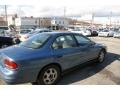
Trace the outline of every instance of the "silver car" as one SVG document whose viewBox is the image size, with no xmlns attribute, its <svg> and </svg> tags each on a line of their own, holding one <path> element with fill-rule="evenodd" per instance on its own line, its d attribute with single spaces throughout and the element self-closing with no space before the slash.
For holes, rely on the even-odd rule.
<svg viewBox="0 0 120 90">
<path fill-rule="evenodd" d="M 111 35 L 111 38 L 114 34 L 114 32 L 110 30 L 103 30 L 99 32 L 98 35 L 99 36 L 110 37 Z"/>
<path fill-rule="evenodd" d="M 118 32 L 115 32 L 113 37 L 116 38 L 120 38 L 120 31 L 116 31 Z"/>
</svg>

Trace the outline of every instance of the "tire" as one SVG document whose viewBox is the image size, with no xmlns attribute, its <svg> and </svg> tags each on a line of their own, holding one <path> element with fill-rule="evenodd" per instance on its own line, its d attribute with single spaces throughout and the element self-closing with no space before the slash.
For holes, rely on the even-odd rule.
<svg viewBox="0 0 120 90">
<path fill-rule="evenodd" d="M 105 51 L 103 50 L 101 50 L 97 59 L 98 59 L 99 64 L 100 63 L 104 62 L 105 58 Z"/>
<path fill-rule="evenodd" d="M 110 34 L 108 34 L 107 37 L 110 37 Z"/>
<path fill-rule="evenodd" d="M 60 77 L 60 68 L 56 65 L 51 65 L 47 66 L 41 70 L 40 74 L 39 74 L 36 82 L 32 83 L 34 85 L 51 85 L 55 84 L 59 81 Z"/>
</svg>

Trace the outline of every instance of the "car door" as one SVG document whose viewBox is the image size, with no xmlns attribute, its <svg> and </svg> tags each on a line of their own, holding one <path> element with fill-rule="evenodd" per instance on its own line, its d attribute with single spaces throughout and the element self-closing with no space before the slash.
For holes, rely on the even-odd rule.
<svg viewBox="0 0 120 90">
<path fill-rule="evenodd" d="M 67 69 L 75 66 L 79 64 L 80 63 L 78 63 L 81 58 L 82 60 L 82 58 L 84 54 L 78 50 L 76 42 L 72 35 L 60 35 L 62 36 L 58 36 L 55 40 L 52 45 L 52 55 L 55 61 L 59 62 L 65 70 L 66 69 Z"/>
<path fill-rule="evenodd" d="M 83 56 L 82 60 L 79 60 L 79 63 L 83 63 L 96 58 L 97 56 L 96 52 L 98 52 L 97 48 L 95 47 L 95 43 L 91 41 L 91 40 L 86 37 L 82 35 L 74 35 L 74 36 L 77 41 L 78 45 L 77 49 L 78 47 L 78 51 L 79 49 L 82 54 L 83 52 Z"/>
</svg>

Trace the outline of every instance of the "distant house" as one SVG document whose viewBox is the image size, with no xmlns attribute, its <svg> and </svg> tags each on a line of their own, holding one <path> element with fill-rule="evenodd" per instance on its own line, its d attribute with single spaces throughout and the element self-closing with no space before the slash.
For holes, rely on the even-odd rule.
<svg viewBox="0 0 120 90">
<path fill-rule="evenodd" d="M 6 29 L 7 30 L 8 29 L 7 24 L 7 22 L 6 22 L 4 17 L 1 16 L 0 19 L 0 29 Z"/>
<path fill-rule="evenodd" d="M 64 29 L 64 27 L 68 27 L 69 24 L 69 20 L 67 18 L 59 17 L 52 17 L 51 20 L 51 27 L 56 30 L 60 29 Z"/>
<path fill-rule="evenodd" d="M 46 28 L 51 26 L 51 18 L 47 18 L 35 17 L 20 17 L 15 19 L 15 24 L 18 29 L 25 29 L 38 28 Z"/>
<path fill-rule="evenodd" d="M 20 17 L 15 19 L 15 24 L 18 30 L 19 29 L 29 29 L 37 27 L 37 23 L 36 22 L 37 20 L 35 18 L 31 17 Z"/>
<path fill-rule="evenodd" d="M 7 22 L 6 22 L 4 17 L 1 16 L 0 19 L 0 27 L 6 27 L 7 26 Z"/>
<path fill-rule="evenodd" d="M 62 29 L 64 27 L 68 26 L 69 24 L 68 20 L 61 17 L 20 17 L 15 19 L 15 23 L 16 27 L 20 29 L 31 28 L 47 28 L 58 29 Z"/>
</svg>

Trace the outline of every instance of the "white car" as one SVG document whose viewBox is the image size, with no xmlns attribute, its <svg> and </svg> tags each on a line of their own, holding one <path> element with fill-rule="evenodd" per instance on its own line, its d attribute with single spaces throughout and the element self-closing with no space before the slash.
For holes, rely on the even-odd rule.
<svg viewBox="0 0 120 90">
<path fill-rule="evenodd" d="M 110 30 L 103 30 L 99 32 L 98 35 L 99 36 L 101 36 L 110 37 L 114 35 L 114 32 Z"/>
<path fill-rule="evenodd" d="M 19 39 L 22 41 L 25 41 L 26 40 L 30 37 L 39 33 L 48 32 L 49 32 L 53 31 L 46 28 L 39 28 L 41 29 L 36 29 L 28 33 L 24 34 L 23 38 Z"/>
<path fill-rule="evenodd" d="M 117 31 L 115 32 L 113 37 L 116 38 L 120 38 L 120 31 Z"/>
<path fill-rule="evenodd" d="M 82 34 L 85 36 L 91 36 L 91 31 L 89 30 L 83 30 Z"/>
<path fill-rule="evenodd" d="M 81 34 L 85 36 L 91 36 L 91 32 L 89 30 L 85 29 L 81 29 L 77 28 L 78 29 L 68 30 L 71 32 L 77 33 Z"/>
<path fill-rule="evenodd" d="M 79 33 L 82 34 L 82 30 L 80 29 L 69 29 L 68 31 L 75 33 Z"/>
<path fill-rule="evenodd" d="M 21 30 L 18 35 L 20 40 L 21 41 L 25 41 L 27 38 L 27 34 L 33 30 L 31 29 L 23 29 L 25 30 Z"/>
</svg>

